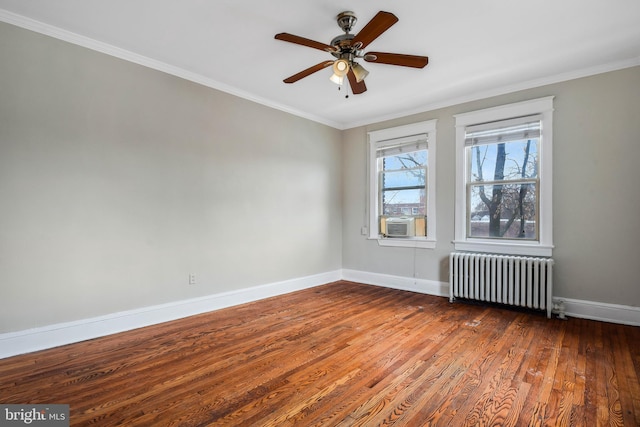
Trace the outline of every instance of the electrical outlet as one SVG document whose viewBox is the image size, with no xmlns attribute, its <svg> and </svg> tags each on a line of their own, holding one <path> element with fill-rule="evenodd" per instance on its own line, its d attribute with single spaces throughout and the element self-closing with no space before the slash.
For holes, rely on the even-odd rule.
<svg viewBox="0 0 640 427">
<path fill-rule="evenodd" d="M 196 277 L 195 273 L 190 273 L 189 276 L 189 284 L 191 285 L 195 285 L 196 283 Z"/>
</svg>

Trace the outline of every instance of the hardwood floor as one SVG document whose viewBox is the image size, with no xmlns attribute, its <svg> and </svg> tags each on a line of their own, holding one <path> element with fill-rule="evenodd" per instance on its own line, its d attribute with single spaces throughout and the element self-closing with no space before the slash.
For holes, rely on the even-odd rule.
<svg viewBox="0 0 640 427">
<path fill-rule="evenodd" d="M 443 298 L 346 282 L 336 283 L 172 322 L 53 349 L 0 360 L 0 403 L 65 403 L 71 406 L 71 425 L 184 426 L 213 425 L 274 426 L 374 426 L 379 425 L 522 426 L 563 425 L 582 426 L 640 426 L 640 328 L 579 319 L 549 320 L 543 315 L 459 303 L 451 304 Z"/>
</svg>

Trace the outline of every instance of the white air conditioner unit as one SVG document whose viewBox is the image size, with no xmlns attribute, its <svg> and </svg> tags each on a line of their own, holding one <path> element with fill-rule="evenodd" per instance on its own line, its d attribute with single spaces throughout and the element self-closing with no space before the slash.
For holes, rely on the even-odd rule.
<svg viewBox="0 0 640 427">
<path fill-rule="evenodd" d="M 404 217 L 395 217 L 391 218 L 386 218 L 386 237 L 411 237 L 415 236 L 415 227 L 414 218 Z"/>
</svg>

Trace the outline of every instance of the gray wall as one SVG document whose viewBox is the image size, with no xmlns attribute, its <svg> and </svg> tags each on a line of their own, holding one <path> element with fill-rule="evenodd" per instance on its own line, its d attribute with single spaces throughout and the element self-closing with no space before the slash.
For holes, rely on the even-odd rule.
<svg viewBox="0 0 640 427">
<path fill-rule="evenodd" d="M 455 138 L 453 114 L 461 113 L 545 96 L 554 95 L 554 249 L 555 269 L 554 295 L 567 298 L 640 307 L 640 282 L 638 270 L 640 263 L 640 224 L 640 189 L 640 68 L 636 67 L 454 106 L 346 131 L 344 135 L 343 157 L 344 177 L 343 244 L 343 268 L 446 282 L 448 278 L 447 254 L 453 250 L 454 226 Z M 437 119 L 437 246 L 435 250 L 380 247 L 360 234 L 360 227 L 366 224 L 365 200 L 363 195 L 366 191 L 366 132 L 428 119 Z"/>
<path fill-rule="evenodd" d="M 341 269 L 341 135 L 340 131 L 189 82 L 0 22 L 0 333 L 90 317 Z M 196 273 L 198 285 L 188 286 L 188 273 Z"/>
<path fill-rule="evenodd" d="M 447 256 L 452 249 L 454 200 L 454 114 L 555 94 L 554 189 L 554 222 L 557 295 L 568 298 L 640 306 L 640 289 L 637 278 L 640 200 L 638 159 L 640 155 L 640 68 L 633 68 L 441 109 L 343 132 L 195 84 L 0 22 L 0 333 L 84 318 L 332 271 L 342 268 L 446 282 L 448 273 Z M 366 220 L 366 131 L 438 118 L 437 209 L 437 249 L 380 248 L 359 233 Z M 188 273 L 196 272 L 198 285 L 188 286 Z"/>
</svg>

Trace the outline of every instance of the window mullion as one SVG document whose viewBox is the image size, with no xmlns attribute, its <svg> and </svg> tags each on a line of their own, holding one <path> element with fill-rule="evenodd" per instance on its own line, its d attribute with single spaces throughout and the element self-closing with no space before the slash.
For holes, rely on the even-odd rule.
<svg viewBox="0 0 640 427">
<path fill-rule="evenodd" d="M 425 188 L 425 186 L 423 185 L 419 185 L 417 186 L 411 186 L 391 187 L 382 187 L 382 191 L 392 191 L 411 190 L 421 190 Z"/>
<path fill-rule="evenodd" d="M 529 179 L 506 180 L 490 181 L 469 181 L 467 185 L 474 186 L 483 185 L 487 186 L 494 185 L 507 185 L 530 184 L 537 184 L 540 180 L 535 178 L 531 178 Z"/>
</svg>

